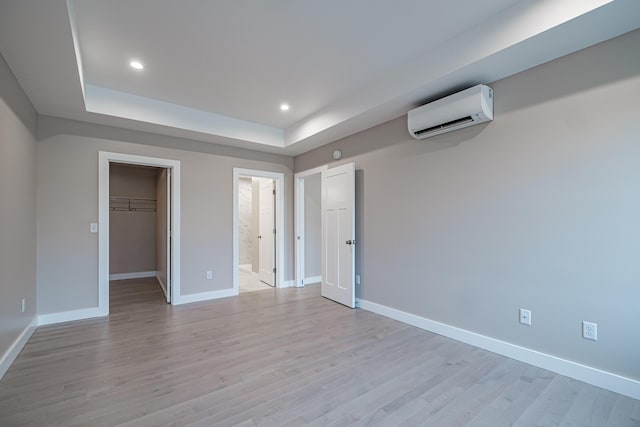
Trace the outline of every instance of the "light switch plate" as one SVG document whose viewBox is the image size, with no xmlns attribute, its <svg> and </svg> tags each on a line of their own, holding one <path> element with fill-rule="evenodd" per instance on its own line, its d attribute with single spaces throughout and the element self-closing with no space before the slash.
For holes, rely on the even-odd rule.
<svg viewBox="0 0 640 427">
<path fill-rule="evenodd" d="M 90 233 L 97 233 L 98 231 L 98 224 L 96 223 L 90 223 Z"/>
</svg>

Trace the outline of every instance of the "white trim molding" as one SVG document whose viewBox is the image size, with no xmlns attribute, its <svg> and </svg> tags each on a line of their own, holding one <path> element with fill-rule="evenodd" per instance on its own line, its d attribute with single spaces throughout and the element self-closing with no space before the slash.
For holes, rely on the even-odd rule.
<svg viewBox="0 0 640 427">
<path fill-rule="evenodd" d="M 123 280 L 143 278 L 147 278 L 156 277 L 156 271 L 148 271 L 144 272 L 134 272 L 130 273 L 110 274 L 109 278 L 110 281 L 115 280 Z"/>
<path fill-rule="evenodd" d="M 181 295 L 175 300 L 173 304 L 177 305 L 198 302 L 212 300 L 222 298 L 230 297 L 239 295 L 237 289 L 224 289 L 222 290 L 212 291 L 193 294 Z"/>
<path fill-rule="evenodd" d="M 88 308 L 47 314 L 37 315 L 37 326 L 41 326 L 60 323 L 94 318 L 103 317 L 102 310 L 97 306 L 92 308 Z M 181 295 L 176 298 L 175 305 L 195 302 L 211 300 L 238 295 L 238 292 L 231 289 L 220 290 L 193 294 Z"/>
<path fill-rule="evenodd" d="M 233 230 L 233 262 L 232 266 L 233 270 L 233 288 L 236 296 L 239 292 L 238 274 L 239 264 L 239 237 L 238 228 L 239 224 L 238 215 L 239 215 L 238 184 L 239 178 L 244 177 L 256 177 L 272 179 L 276 181 L 276 269 L 276 288 L 288 287 L 285 280 L 285 255 L 286 251 L 285 242 L 285 236 L 286 230 L 284 218 L 286 194 L 285 189 L 285 177 L 284 173 L 240 168 L 233 168 L 233 185 L 232 196 L 233 200 L 232 204 Z"/>
<path fill-rule="evenodd" d="M 296 285 L 295 280 L 287 280 L 283 282 L 282 286 L 279 287 L 281 288 L 296 287 Z"/>
<path fill-rule="evenodd" d="M 538 367 L 636 399 L 640 399 L 640 381 L 595 368 L 545 353 L 486 336 L 456 327 L 379 304 L 361 299 L 357 301 L 356 306 L 365 310 L 465 343 Z"/>
<path fill-rule="evenodd" d="M 105 315 L 100 307 L 89 308 L 67 311 L 38 315 L 38 326 L 41 326 L 66 322 L 80 320 L 82 320 L 105 316 Z"/>
<path fill-rule="evenodd" d="M 313 284 L 321 283 L 322 279 L 322 277 L 320 276 L 311 276 L 313 277 L 308 277 L 303 279 L 304 281 L 304 286 L 308 285 Z"/>
<path fill-rule="evenodd" d="M 171 276 L 169 280 L 171 297 L 172 302 L 180 298 L 180 254 L 181 218 L 180 214 L 181 200 L 181 184 L 180 161 L 176 160 L 102 151 L 98 152 L 98 222 L 99 226 L 98 241 L 98 306 L 99 316 L 107 316 L 109 312 L 109 167 L 110 163 L 133 164 L 171 169 L 171 186 L 173 193 L 171 208 L 172 244 L 172 261 Z M 83 318 L 95 317 L 92 313 Z M 82 309 L 74 312 L 84 312 Z"/>
<path fill-rule="evenodd" d="M 36 315 L 34 317 L 3 355 L 0 359 L 0 378 L 1 380 L 24 347 L 35 330 L 38 324 Z"/>
</svg>

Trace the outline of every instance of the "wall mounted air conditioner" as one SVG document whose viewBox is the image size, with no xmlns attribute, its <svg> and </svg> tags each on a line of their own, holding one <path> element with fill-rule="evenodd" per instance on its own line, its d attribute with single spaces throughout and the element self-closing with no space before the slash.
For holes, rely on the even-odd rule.
<svg viewBox="0 0 640 427">
<path fill-rule="evenodd" d="M 408 112 L 408 129 L 412 137 L 416 139 L 422 139 L 493 120 L 493 90 L 485 85 L 478 85 L 419 107 Z"/>
</svg>

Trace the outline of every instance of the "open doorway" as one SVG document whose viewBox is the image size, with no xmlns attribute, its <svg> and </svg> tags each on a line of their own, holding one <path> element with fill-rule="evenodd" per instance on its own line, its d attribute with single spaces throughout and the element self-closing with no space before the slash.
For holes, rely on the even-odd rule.
<svg viewBox="0 0 640 427">
<path fill-rule="evenodd" d="M 234 291 L 241 293 L 284 286 L 283 276 L 284 260 L 282 254 L 284 246 L 283 231 L 283 174 L 256 170 L 234 169 L 233 189 L 234 251 Z"/>
<path fill-rule="evenodd" d="M 275 219 L 275 180 L 268 178 L 242 176 L 238 180 L 238 246 L 239 250 L 238 283 L 240 293 L 268 289 L 275 286 L 275 236 L 273 232 L 276 228 Z"/>
<path fill-rule="evenodd" d="M 117 153 L 99 152 L 99 167 L 98 238 L 99 242 L 98 273 L 99 282 L 98 303 L 101 315 L 109 315 L 110 289 L 110 280 L 146 280 L 157 281 L 157 291 L 167 303 L 181 304 L 180 282 L 180 161 Z"/>
<path fill-rule="evenodd" d="M 170 169 L 166 168 L 120 163 L 109 163 L 109 261 L 110 301 L 124 298 L 132 300 L 131 295 L 137 295 L 136 301 L 144 302 L 150 299 L 162 299 L 168 303 L 171 303 L 170 282 L 171 255 L 170 248 Z M 125 291 L 124 287 L 132 288 Z"/>
<path fill-rule="evenodd" d="M 321 232 L 321 220 L 322 216 L 321 207 L 321 181 L 322 171 L 327 169 L 327 166 L 317 168 L 295 174 L 296 244 L 296 286 L 300 287 L 307 285 L 321 283 L 322 279 Z"/>
</svg>

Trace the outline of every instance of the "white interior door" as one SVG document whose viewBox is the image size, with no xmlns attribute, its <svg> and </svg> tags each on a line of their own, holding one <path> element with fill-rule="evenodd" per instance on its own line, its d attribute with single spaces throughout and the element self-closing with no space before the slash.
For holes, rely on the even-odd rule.
<svg viewBox="0 0 640 427">
<path fill-rule="evenodd" d="M 274 181 L 270 179 L 260 179 L 259 186 L 260 190 L 259 203 L 259 279 L 270 286 L 275 286 L 275 196 Z"/>
<path fill-rule="evenodd" d="M 354 162 L 341 166 L 322 171 L 322 276 L 321 295 L 352 308 L 355 307 L 355 167 Z"/>
<path fill-rule="evenodd" d="M 295 273 L 296 277 L 296 287 L 304 286 L 304 278 L 306 277 L 305 268 L 305 238 L 304 234 L 305 226 L 305 208 L 304 197 L 305 193 L 304 188 L 305 178 L 296 178 L 295 184 L 296 222 L 295 226 L 296 232 L 296 239 L 295 243 L 296 249 L 296 269 Z"/>
</svg>

